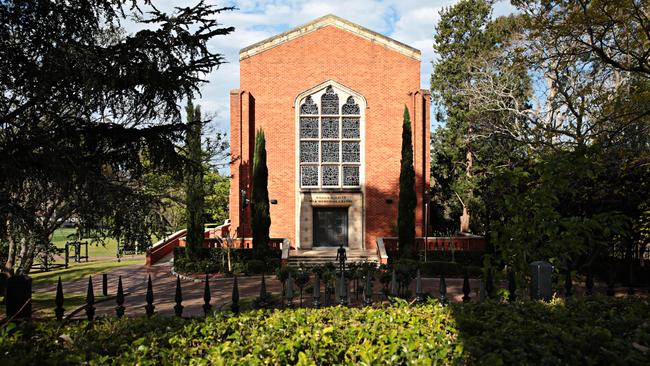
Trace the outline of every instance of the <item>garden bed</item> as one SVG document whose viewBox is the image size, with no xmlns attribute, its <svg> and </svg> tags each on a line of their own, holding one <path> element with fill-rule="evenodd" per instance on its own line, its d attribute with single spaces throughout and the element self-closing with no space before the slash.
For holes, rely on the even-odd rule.
<svg viewBox="0 0 650 366">
<path fill-rule="evenodd" d="M 563 365 L 572 364 L 643 365 L 650 359 L 650 324 L 647 320 L 650 304 L 646 299 L 636 298 L 618 299 L 596 297 L 584 300 L 557 301 L 546 303 L 525 301 L 513 304 L 490 302 L 459 304 L 442 307 L 433 301 L 423 306 L 411 307 L 402 302 L 387 308 L 357 308 L 333 307 L 327 308 L 244 312 L 240 316 L 225 311 L 203 319 L 157 318 L 102 319 L 91 324 L 84 321 L 62 325 L 54 321 L 21 323 L 18 327 L 11 325 L 0 332 L 0 350 L 5 364 L 74 364 L 86 362 L 97 364 L 188 364 L 194 362 L 213 364 L 391 364 L 530 364 Z"/>
</svg>

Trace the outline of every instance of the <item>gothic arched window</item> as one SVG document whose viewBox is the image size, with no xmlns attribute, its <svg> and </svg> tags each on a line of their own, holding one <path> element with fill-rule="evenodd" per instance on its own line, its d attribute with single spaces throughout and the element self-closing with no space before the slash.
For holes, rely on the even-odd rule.
<svg viewBox="0 0 650 366">
<path fill-rule="evenodd" d="M 330 85 L 305 97 L 300 101 L 299 116 L 299 137 L 300 187 L 305 188 L 354 188 L 360 186 L 361 155 L 361 110 L 360 103 L 363 99 Z M 338 100 L 346 100 L 345 104 L 341 106 Z M 320 101 L 319 106 L 313 101 Z"/>
</svg>

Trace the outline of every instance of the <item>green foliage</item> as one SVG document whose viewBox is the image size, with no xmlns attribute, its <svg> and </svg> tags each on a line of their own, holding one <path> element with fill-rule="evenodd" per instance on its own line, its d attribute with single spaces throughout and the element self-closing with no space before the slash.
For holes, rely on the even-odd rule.
<svg viewBox="0 0 650 366">
<path fill-rule="evenodd" d="M 221 225 L 229 216 L 229 201 L 230 179 L 226 176 L 220 175 L 217 171 L 209 170 L 204 177 L 204 183 L 206 190 L 204 213 L 205 222 L 212 222 Z"/>
<path fill-rule="evenodd" d="M 411 137 L 411 127 L 410 118 L 408 110 L 405 105 L 402 133 L 402 139 L 400 181 L 398 216 L 398 226 L 399 254 L 400 258 L 412 258 L 415 254 L 414 250 L 415 244 L 415 211 L 417 198 L 415 192 L 415 175 L 413 163 L 413 151 Z"/>
<path fill-rule="evenodd" d="M 218 14 L 233 8 L 221 8 L 201 2 L 164 13 L 147 1 L 91 0 L 87 1 L 0 1 L 0 99 L 0 179 L 0 239 L 9 245 L 5 271 L 28 272 L 37 253 L 49 244 L 50 235 L 67 219 L 76 218 L 87 228 L 103 228 L 97 235 L 119 238 L 147 246 L 152 233 L 159 233 L 165 223 L 160 214 L 165 205 L 163 192 L 149 185 L 148 174 L 166 172 L 178 178 L 182 164 L 177 148 L 186 127 L 180 121 L 179 100 L 195 96 L 204 80 L 200 78 L 224 62 L 223 56 L 207 45 L 214 36 L 230 34 L 235 28 L 222 26 L 217 20 Z M 121 26 L 133 22 L 142 31 L 127 33 Z"/>
<path fill-rule="evenodd" d="M 205 319 L 147 318 L 100 319 L 90 323 L 84 321 L 65 324 L 54 322 L 27 322 L 5 328 L 0 333 L 0 350 L 6 363 L 11 365 L 76 363 L 109 364 L 138 364 L 145 365 L 206 363 L 211 364 L 477 364 L 507 364 L 582 365 L 586 364 L 635 365 L 647 364 L 647 355 L 641 350 L 650 344 L 650 327 L 645 320 L 650 309 L 650 303 L 641 299 L 617 299 L 596 297 L 589 300 L 554 301 L 550 303 L 522 302 L 503 304 L 490 301 L 441 307 L 435 301 L 414 308 L 399 300 L 396 306 L 376 308 L 331 307 L 320 309 L 305 309 L 245 312 L 236 316 L 230 313 L 218 313 Z"/>
<path fill-rule="evenodd" d="M 270 214 L 270 205 L 268 191 L 268 172 L 266 154 L 264 130 L 260 129 L 256 135 L 253 169 L 253 183 L 251 205 L 251 224 L 253 236 L 253 249 L 257 258 L 264 258 L 269 247 L 271 219 Z"/>
<path fill-rule="evenodd" d="M 200 106 L 194 107 L 190 100 L 186 108 L 188 126 L 186 134 L 185 147 L 187 154 L 187 160 L 185 170 L 186 212 L 187 237 L 186 238 L 187 246 L 190 250 L 187 253 L 191 255 L 193 249 L 201 247 L 204 239 L 204 209 L 205 197 L 203 164 L 204 154 L 201 144 L 202 128 L 202 122 Z"/>
</svg>

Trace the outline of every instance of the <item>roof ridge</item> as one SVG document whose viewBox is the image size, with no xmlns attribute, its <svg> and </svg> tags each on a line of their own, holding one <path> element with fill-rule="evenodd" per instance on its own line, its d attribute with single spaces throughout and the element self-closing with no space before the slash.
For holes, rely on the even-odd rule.
<svg viewBox="0 0 650 366">
<path fill-rule="evenodd" d="M 415 48 L 407 45 L 394 39 L 381 34 L 330 13 L 306 23 L 243 48 L 240 51 L 240 60 L 250 57 L 254 55 L 275 47 L 324 27 L 330 26 L 334 26 L 383 45 L 395 51 L 420 61 L 421 51 Z"/>
</svg>

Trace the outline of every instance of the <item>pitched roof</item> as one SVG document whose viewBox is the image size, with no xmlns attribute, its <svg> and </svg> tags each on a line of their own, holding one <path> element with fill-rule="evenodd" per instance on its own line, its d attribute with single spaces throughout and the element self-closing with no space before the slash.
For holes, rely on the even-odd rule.
<svg viewBox="0 0 650 366">
<path fill-rule="evenodd" d="M 347 31 L 393 50 L 413 59 L 420 60 L 421 51 L 414 48 L 349 21 L 341 18 L 332 14 L 318 18 L 305 24 L 251 45 L 240 50 L 240 60 L 242 60 L 312 32 L 324 27 L 330 26 L 334 26 Z"/>
</svg>

